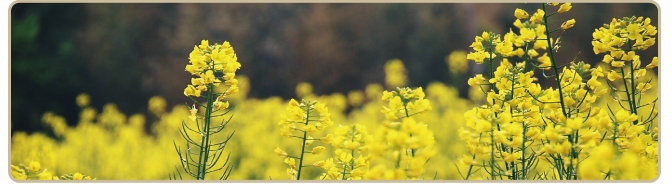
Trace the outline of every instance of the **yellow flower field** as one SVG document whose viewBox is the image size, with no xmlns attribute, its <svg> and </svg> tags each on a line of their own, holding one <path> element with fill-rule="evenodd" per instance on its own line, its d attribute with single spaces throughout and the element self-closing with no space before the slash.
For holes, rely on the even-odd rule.
<svg viewBox="0 0 672 184">
<path fill-rule="evenodd" d="M 658 176 L 658 76 L 652 71 L 658 68 L 658 58 L 640 58 L 638 52 L 649 49 L 656 42 L 657 30 L 649 18 L 635 16 L 605 20 L 604 27 L 595 28 L 591 40 L 580 40 L 592 44 L 594 49 L 580 54 L 595 54 L 605 58 L 598 63 L 585 61 L 558 61 L 556 55 L 577 55 L 560 50 L 562 42 L 583 33 L 572 32 L 572 27 L 582 19 L 558 20 L 553 15 L 571 13 L 572 3 L 544 3 L 534 10 L 517 9 L 510 15 L 517 18 L 507 33 L 482 32 L 471 45 L 472 51 L 456 50 L 446 54 L 446 61 L 451 69 L 444 72 L 459 76 L 468 72 L 471 61 L 483 68 L 482 72 L 460 82 L 469 85 L 469 98 L 460 96 L 458 87 L 435 81 L 426 86 L 407 86 L 409 81 L 403 60 L 391 59 L 384 65 L 385 84 L 374 83 L 347 93 L 316 94 L 310 82 L 296 85 L 296 100 L 273 97 L 261 99 L 247 97 L 252 79 L 235 73 L 246 68 L 239 63 L 235 50 L 247 49 L 226 42 L 216 43 L 206 40 L 195 46 L 184 63 L 185 69 L 174 73 L 193 76 L 190 83 L 184 85 L 184 104 L 169 107 L 163 97 L 155 96 L 147 100 L 147 113 L 128 114 L 119 110 L 112 101 L 100 109 L 92 108 L 89 94 L 82 93 L 71 102 L 78 105 L 80 114 L 75 126 L 70 126 L 61 115 L 48 111 L 41 116 L 43 124 L 53 130 L 53 134 L 15 132 L 11 138 L 11 174 L 16 179 L 63 180 L 154 180 L 182 179 L 228 180 L 650 180 Z"/>
</svg>

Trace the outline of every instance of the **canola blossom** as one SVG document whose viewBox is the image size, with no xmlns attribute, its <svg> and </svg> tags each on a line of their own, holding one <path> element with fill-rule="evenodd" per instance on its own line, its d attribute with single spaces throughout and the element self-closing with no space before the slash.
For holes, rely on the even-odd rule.
<svg viewBox="0 0 672 184">
<path fill-rule="evenodd" d="M 542 3 L 539 10 L 515 8 L 510 16 L 516 19 L 504 35 L 488 31 L 477 33 L 470 52 L 458 50 L 451 52 L 443 59 L 451 76 L 469 76 L 458 83 L 469 88 L 461 91 L 451 83 L 432 82 L 425 86 L 413 86 L 403 62 L 399 59 L 391 59 L 379 68 L 385 76 L 381 81 L 346 93 L 316 94 L 311 83 L 302 82 L 293 87 L 299 100 L 271 97 L 262 99 L 247 98 L 252 80 L 236 73 L 242 67 L 230 42 L 212 45 L 206 40 L 193 47 L 184 70 L 192 77 L 180 95 L 193 101 L 169 107 L 167 100 L 160 96 L 148 98 L 146 114 L 125 114 L 112 102 L 98 109 L 92 106 L 92 98 L 84 92 L 71 101 L 79 107 L 79 116 L 75 121 L 53 112 L 45 112 L 40 119 L 50 132 L 15 132 L 11 138 L 10 176 L 19 180 L 147 180 L 151 179 L 242 180 L 650 180 L 659 175 L 658 82 L 655 70 L 659 63 L 658 57 L 646 58 L 642 52 L 655 46 L 657 31 L 650 18 L 634 16 L 611 20 L 593 31 L 591 42 L 594 54 L 604 59 L 599 63 L 559 59 L 558 54 L 577 55 L 561 48 L 563 41 L 580 34 L 572 30 L 581 26 L 581 19 L 557 20 L 555 14 L 572 14 L 574 3 Z"/>
<path fill-rule="evenodd" d="M 650 24 L 650 19 L 633 17 L 613 20 L 593 33 L 593 46 L 595 54 L 609 52 L 603 61 L 611 64 L 614 70 L 607 72 L 600 66 L 594 67 L 582 61 L 572 61 L 567 64 L 560 66 L 554 56 L 561 44 L 561 39 L 566 39 L 565 32 L 576 24 L 575 19 L 566 20 L 558 29 L 549 28 L 548 20 L 552 15 L 544 15 L 547 10 L 546 4 L 542 4 L 542 9 L 538 9 L 529 21 L 521 22 L 529 16 L 524 10 L 518 9 L 513 13 L 517 19 L 513 25 L 519 29 L 518 35 L 512 31 L 506 34 L 503 41 L 496 33 L 485 32 L 470 46 L 476 51 L 469 54 L 469 58 L 479 64 L 490 65 L 490 74 L 478 74 L 467 82 L 472 86 L 489 86 L 488 90 L 479 90 L 487 96 L 487 103 L 464 113 L 467 125 L 458 131 L 461 139 L 467 143 L 468 152 L 459 161 L 469 167 L 463 178 L 484 177 L 478 179 L 504 180 L 551 179 L 555 180 L 638 179 L 644 180 L 653 179 L 657 174 L 658 155 L 652 150 L 657 149 L 657 130 L 653 121 L 657 115 L 655 108 L 648 108 L 647 116 L 638 115 L 639 110 L 655 105 L 657 100 L 642 103 L 642 94 L 649 89 L 650 79 L 646 82 L 639 82 L 646 74 L 646 69 L 657 67 L 657 56 L 646 68 L 641 68 L 641 61 L 636 51 L 646 50 L 655 43 L 656 28 Z M 546 77 L 555 80 L 556 86 L 547 88 L 540 87 L 534 74 L 538 68 Z M 608 93 L 619 106 L 595 104 Z M 564 3 L 556 13 L 567 13 L 572 7 L 570 3 Z M 562 35 L 554 41 L 551 34 L 560 30 Z M 553 75 L 548 74 L 543 70 L 551 70 Z M 544 52 L 543 56 L 536 58 L 540 52 Z M 500 65 L 494 69 L 495 61 Z"/>
</svg>

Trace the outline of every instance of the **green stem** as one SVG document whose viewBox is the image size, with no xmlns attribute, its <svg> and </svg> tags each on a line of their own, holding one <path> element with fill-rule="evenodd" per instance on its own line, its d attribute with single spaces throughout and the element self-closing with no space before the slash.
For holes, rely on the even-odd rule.
<svg viewBox="0 0 672 184">
<path fill-rule="evenodd" d="M 523 136 L 522 153 L 522 161 L 521 165 L 522 169 L 522 179 L 526 179 L 527 172 L 526 167 L 526 158 L 525 151 L 526 149 L 525 144 L 527 141 L 527 135 L 526 137 L 528 127 L 526 126 L 528 125 L 523 124 Z"/>
<path fill-rule="evenodd" d="M 491 128 L 491 164 L 490 162 L 491 172 L 490 170 L 491 179 L 493 180 L 495 179 L 494 174 L 494 164 L 496 164 L 495 162 L 494 153 L 495 155 L 494 150 L 495 145 L 494 138 L 494 128 L 495 127 Z"/>
<path fill-rule="evenodd" d="M 638 106 L 635 96 L 635 91 L 636 85 L 634 77 L 634 58 L 631 62 L 630 68 L 631 76 L 631 94 L 627 94 L 630 95 L 632 95 L 632 101 L 630 101 L 631 107 L 631 113 L 635 113 L 633 114 L 637 115 L 637 104 Z M 628 39 L 628 45 L 630 50 L 632 50 L 632 46 L 631 41 L 632 40 Z M 636 120 L 633 122 L 635 126 L 636 125 L 638 124 L 638 120 Z"/>
<path fill-rule="evenodd" d="M 302 166 L 303 164 L 305 150 L 307 138 L 307 133 L 305 130 L 304 133 L 302 144 L 302 148 L 300 160 L 299 166 Z M 308 107 L 306 107 L 306 119 L 305 124 L 307 127 L 309 120 L 310 108 Z M 297 180 L 300 180 L 301 173 L 302 167 L 299 167 L 297 176 Z"/>
<path fill-rule="evenodd" d="M 544 16 L 544 22 L 546 35 L 547 39 L 546 40 L 548 45 L 547 49 L 549 54 L 549 56 L 552 62 L 552 67 L 554 71 L 558 88 L 560 99 L 559 98 L 561 105 L 564 117 L 568 117 L 567 111 L 566 111 L 564 103 L 564 98 L 562 90 L 562 87 L 560 83 L 560 75 L 558 74 L 558 70 L 556 61 L 554 57 L 553 50 L 552 51 L 553 48 L 550 40 L 551 36 L 550 37 L 549 27 L 548 23 L 547 16 Z M 546 11 L 546 7 L 545 3 L 542 3 L 542 8 L 545 13 Z"/>
<path fill-rule="evenodd" d="M 631 98 L 630 94 L 635 92 L 634 91 L 630 91 L 629 87 L 628 89 L 628 84 L 629 84 L 626 79 L 625 76 L 626 75 L 624 70 L 622 66 L 620 69 L 621 70 L 621 74 L 623 75 L 622 79 L 624 84 L 624 88 L 626 93 L 626 95 L 628 99 L 628 104 L 630 107 L 630 111 L 632 114 L 633 106 L 633 100 L 635 99 L 631 99 Z M 632 85 L 631 83 L 630 85 Z"/>
<path fill-rule="evenodd" d="M 209 143 L 210 133 L 210 117 L 212 112 L 213 100 L 212 96 L 213 90 L 213 85 L 209 83 L 207 87 L 208 91 L 206 111 L 204 121 L 203 130 L 205 130 L 205 133 L 202 137 L 201 145 L 201 149 L 199 153 L 198 175 L 197 180 L 204 180 L 206 172 L 207 161 L 208 159 L 210 147 Z"/>
</svg>

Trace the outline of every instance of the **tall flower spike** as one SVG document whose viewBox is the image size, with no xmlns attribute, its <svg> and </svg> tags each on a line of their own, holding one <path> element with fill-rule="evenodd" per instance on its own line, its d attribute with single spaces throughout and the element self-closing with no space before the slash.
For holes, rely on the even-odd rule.
<svg viewBox="0 0 672 184">
<path fill-rule="evenodd" d="M 189 175 L 199 180 L 206 180 L 206 174 L 221 170 L 225 170 L 219 179 L 227 179 L 233 169 L 228 162 L 228 156 L 221 162 L 226 162 L 220 167 L 214 167 L 214 165 L 220 162 L 220 158 L 224 151 L 226 144 L 214 143 L 210 140 L 217 133 L 221 132 L 229 122 L 230 120 L 222 122 L 220 125 L 211 125 L 211 118 L 228 114 L 231 110 L 227 96 L 232 95 L 238 92 L 237 81 L 234 77 L 236 70 L 240 68 L 240 63 L 237 62 L 237 58 L 233 49 L 229 43 L 209 45 L 209 40 L 203 40 L 200 45 L 194 46 L 193 51 L 189 55 L 189 65 L 185 66 L 185 71 L 189 72 L 194 77 L 184 90 L 184 95 L 190 98 L 195 103 L 190 110 L 189 119 L 196 122 L 198 128 L 190 128 L 185 121 L 179 133 L 185 138 L 187 149 L 182 151 L 176 144 L 174 144 L 179 156 L 183 170 Z M 214 92 L 214 87 L 219 86 L 223 82 L 219 79 L 225 79 L 224 84 L 230 87 L 224 93 L 218 92 Z M 230 133 L 223 142 L 228 142 L 232 137 L 234 133 Z M 201 98 L 205 98 L 206 102 L 200 102 L 192 97 Z M 196 135 L 201 137 L 200 142 L 195 142 L 196 138 L 190 135 Z M 191 156 L 197 152 L 198 159 L 197 163 Z M 206 110 L 199 114 L 197 105 Z M 197 151 L 189 148 L 195 145 L 199 147 Z M 208 93 L 202 96 L 202 92 Z M 177 179 L 177 177 L 171 177 L 171 179 Z M 278 153 L 279 157 L 283 153 Z"/>
<path fill-rule="evenodd" d="M 318 103 L 317 101 L 301 100 L 301 102 L 291 99 L 286 107 L 285 112 L 280 115 L 281 119 L 277 125 L 282 126 L 280 134 L 281 135 L 288 138 L 297 138 L 302 140 L 301 151 L 299 156 L 290 156 L 280 148 L 277 148 L 273 151 L 282 158 L 286 158 L 285 161 L 290 168 L 286 169 L 292 180 L 300 180 L 303 172 L 302 168 L 304 167 L 303 163 L 305 159 L 305 153 L 310 153 L 314 155 L 317 155 L 323 152 L 326 148 L 323 146 L 317 146 L 312 148 L 308 148 L 316 139 L 309 135 L 325 129 L 334 124 L 330 117 L 328 109 L 324 103 Z M 330 134 L 326 137 L 319 139 L 321 142 L 329 144 L 333 139 L 333 135 Z M 297 131 L 299 131 L 298 135 L 293 134 Z"/>
</svg>

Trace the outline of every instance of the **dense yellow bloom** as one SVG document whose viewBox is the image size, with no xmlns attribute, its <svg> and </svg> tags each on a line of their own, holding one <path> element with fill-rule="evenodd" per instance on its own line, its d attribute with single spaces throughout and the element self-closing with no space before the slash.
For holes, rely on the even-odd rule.
<svg viewBox="0 0 672 184">
<path fill-rule="evenodd" d="M 363 100 L 356 94 L 346 96 L 339 94 L 319 96 L 297 86 L 297 96 L 315 97 L 320 103 L 312 105 L 312 111 L 300 105 L 304 102 L 276 97 L 264 99 L 239 99 L 244 102 L 236 105 L 236 122 L 270 122 L 280 124 L 272 127 L 265 123 L 236 123 L 236 136 L 228 144 L 238 150 L 230 157 L 241 163 L 234 167 L 233 179 L 423 179 L 450 179 L 531 179 L 534 175 L 522 177 L 523 167 L 533 163 L 529 173 L 541 172 L 550 179 L 567 179 L 553 167 L 571 168 L 577 179 L 651 179 L 658 173 L 658 136 L 656 102 L 638 104 L 644 108 L 634 109 L 625 102 L 632 96 L 610 89 L 615 86 L 619 91 L 636 89 L 636 99 L 656 99 L 657 84 L 656 72 L 645 71 L 638 51 L 654 45 L 656 31 L 648 18 L 616 20 L 593 34 L 593 50 L 604 54 L 603 68 L 570 63 L 556 73 L 537 69 L 554 69 L 547 49 L 556 45 L 540 39 L 557 37 L 560 33 L 545 36 L 545 24 L 517 18 L 513 30 L 502 36 L 489 32 L 476 37 L 473 54 L 462 54 L 466 58 L 497 67 L 493 74 L 474 74 L 468 81 L 471 99 L 460 98 L 461 89 L 438 82 L 423 88 L 403 89 L 389 88 L 386 92 L 380 84 L 370 84 L 365 91 L 366 96 Z M 58 140 L 40 134 L 12 133 L 12 163 L 41 160 L 41 172 L 47 168 L 51 172 L 35 173 L 27 167 L 11 166 L 11 176 L 17 179 L 59 179 L 54 173 L 71 172 L 68 168 L 81 168 L 81 173 L 92 173 L 106 179 L 164 179 L 180 163 L 165 158 L 165 151 L 174 149 L 171 141 L 182 137 L 175 131 L 184 117 L 204 118 L 204 109 L 179 105 L 170 111 L 160 102 L 150 100 L 147 111 L 156 115 L 147 118 L 151 134 L 144 134 L 143 117 L 106 110 L 99 113 L 91 107 L 83 108 L 79 122 L 75 127 L 68 126 L 65 119 L 52 113 L 43 115 L 43 121 L 51 127 Z M 239 64 L 220 65 L 207 69 L 212 62 L 231 63 L 235 57 L 222 57 L 233 53 L 233 49 L 217 49 L 204 40 L 189 56 L 190 64 L 184 68 L 194 76 L 184 94 L 188 96 L 199 97 L 209 90 L 205 85 L 209 82 L 213 85 L 224 83 L 218 93 L 224 93 L 213 102 L 217 109 L 229 107 L 229 94 L 244 93 L 249 85 L 234 74 Z M 85 156 L 64 163 L 57 160 L 73 154 L 98 155 L 107 159 L 96 159 Z M 300 145 L 311 155 L 300 165 Z M 277 132 L 290 139 L 265 139 L 265 132 L 278 137 Z M 656 56 L 645 69 L 653 69 L 659 65 Z M 433 130 L 453 130 L 458 132 L 433 134 Z M 331 126 L 331 119 L 344 122 L 342 126 Z M 308 132 L 303 143 L 287 140 L 303 137 Z M 559 76 L 561 85 L 555 87 L 553 76 Z M 457 167 L 444 167 L 444 163 L 457 163 Z M 129 154 L 123 150 L 144 150 Z M 622 68 L 610 69 L 613 62 Z M 648 74 L 653 79 L 641 81 Z M 92 179 L 80 174 L 79 179 Z M 649 113 L 653 114 L 651 121 L 647 121 Z M 493 169 L 496 176 L 487 175 Z M 452 66 L 448 61 L 451 70 L 461 68 Z M 569 39 L 571 35 L 565 34 L 563 39 Z M 212 119 L 218 123 L 224 118 Z M 213 142 L 222 141 L 218 136 Z M 570 156 L 575 151 L 578 157 Z"/>
<path fill-rule="evenodd" d="M 184 69 L 192 74 L 201 78 L 192 78 L 191 83 L 184 91 L 185 96 L 193 96 L 200 97 L 202 91 L 207 91 L 210 85 L 213 86 L 219 86 L 222 82 L 219 78 L 215 76 L 215 72 L 223 74 L 225 80 L 224 84 L 231 87 L 226 92 L 227 95 L 231 95 L 238 92 L 238 88 L 237 86 L 238 80 L 234 79 L 235 71 L 241 67 L 240 63 L 237 62 L 237 58 L 233 49 L 228 42 L 225 42 L 221 45 L 217 44 L 213 45 L 203 45 L 210 43 L 206 40 L 203 40 L 199 46 L 195 46 L 193 51 L 189 55 L 189 64 Z"/>
</svg>

